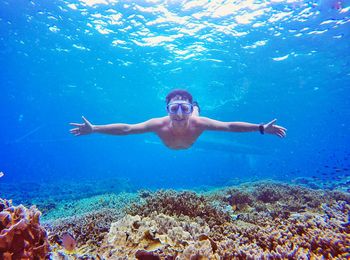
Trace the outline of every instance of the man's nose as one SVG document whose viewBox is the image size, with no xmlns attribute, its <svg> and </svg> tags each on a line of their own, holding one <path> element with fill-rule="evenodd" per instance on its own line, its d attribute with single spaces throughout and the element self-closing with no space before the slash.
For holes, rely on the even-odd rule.
<svg viewBox="0 0 350 260">
<path fill-rule="evenodd" d="M 180 106 L 177 111 L 177 115 L 180 116 L 184 115 L 183 114 L 181 107 L 182 106 Z"/>
</svg>

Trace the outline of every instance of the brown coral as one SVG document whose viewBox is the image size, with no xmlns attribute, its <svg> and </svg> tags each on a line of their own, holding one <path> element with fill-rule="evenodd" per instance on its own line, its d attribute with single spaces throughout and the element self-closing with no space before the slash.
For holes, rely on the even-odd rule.
<svg viewBox="0 0 350 260">
<path fill-rule="evenodd" d="M 28 209 L 21 205 L 17 206 L 13 206 L 11 201 L 0 199 L 0 254 L 1 259 L 9 258 L 10 259 L 47 259 L 50 248 L 45 229 L 40 224 L 40 217 L 41 213 L 33 206 Z"/>
<path fill-rule="evenodd" d="M 49 233 L 49 240 L 52 245 L 56 245 L 59 244 L 60 239 L 65 232 L 69 232 L 74 237 L 81 252 L 88 253 L 94 253 L 96 248 L 100 246 L 103 239 L 109 230 L 111 223 L 116 221 L 121 218 L 120 212 L 115 210 L 109 209 L 103 209 L 98 211 L 94 211 L 80 216 L 67 218 L 54 221 L 49 224 L 44 224 Z"/>
<path fill-rule="evenodd" d="M 70 231 L 77 239 L 80 253 L 101 254 L 107 259 L 299 259 L 346 259 L 350 245 L 350 215 L 349 195 L 344 193 L 317 191 L 297 186 L 269 182 L 231 188 L 200 195 L 193 192 L 160 191 L 155 193 L 143 192 L 141 202 L 126 209 L 129 215 L 122 217 L 120 209 L 113 211 L 105 209 L 73 219 L 65 219 L 49 230 L 58 236 L 63 232 Z M 0 214 L 0 223 L 6 224 L 14 215 L 18 221 L 26 215 L 24 207 L 12 208 L 6 205 L 7 210 Z M 32 214 L 32 221 L 38 223 L 39 214 Z M 83 255 L 81 259 L 93 259 Z"/>
<path fill-rule="evenodd" d="M 150 216 L 153 212 L 162 213 L 171 216 L 187 216 L 191 218 L 199 218 L 205 221 L 210 226 L 221 225 L 230 220 L 229 214 L 221 209 L 215 206 L 205 197 L 192 192 L 159 191 L 147 197 L 143 204 L 134 204 L 126 210 L 128 214 L 133 215 Z"/>
<path fill-rule="evenodd" d="M 151 259 L 176 259 L 190 259 L 197 256 L 205 257 L 210 255 L 214 255 L 217 248 L 215 242 L 208 237 L 209 226 L 204 223 L 199 224 L 195 222 L 188 217 L 173 217 L 162 214 L 152 214 L 146 217 L 127 215 L 118 221 L 112 224 L 111 228 L 101 249 L 104 253 L 104 257 L 108 259 L 119 259 L 123 257 L 128 260 L 133 258 L 148 259 L 140 257 L 154 257 Z"/>
<path fill-rule="evenodd" d="M 154 259 L 289 259 L 308 259 L 312 258 L 339 259 L 346 259 L 350 245 L 350 227 L 348 218 L 350 209 L 346 194 L 317 191 L 297 186 L 275 183 L 259 183 L 244 187 L 238 187 L 213 193 L 206 196 L 189 193 L 177 193 L 173 191 L 152 193 L 141 205 L 134 205 L 129 211 L 136 216 L 126 216 L 132 224 L 125 220 L 117 224 L 118 228 L 111 229 L 104 250 L 104 255 L 113 259 L 122 255 L 131 257 L 142 256 Z M 189 232 L 181 222 L 196 223 L 207 228 L 203 234 Z M 212 223 L 212 217 L 224 212 L 225 205 L 230 205 L 229 214 L 237 216 L 228 221 L 226 216 Z M 167 219 L 165 214 L 170 215 L 166 225 L 159 225 L 159 219 Z M 116 249 L 113 245 L 122 244 L 121 248 Z M 112 237 L 121 239 L 116 242 Z"/>
<path fill-rule="evenodd" d="M 233 256 L 243 259 L 250 258 L 257 256 L 261 258 L 296 259 L 303 259 L 307 256 L 308 259 L 321 259 L 319 258 L 332 259 L 336 258 L 343 259 L 346 255 L 350 247 L 349 233 L 350 229 L 342 227 L 341 223 L 345 223 L 350 208 L 348 204 L 343 212 L 337 205 L 329 209 L 333 214 L 334 217 L 330 218 L 326 214 L 304 213 L 298 213 L 292 214 L 288 221 L 281 219 L 267 219 L 261 216 L 257 224 L 248 223 L 243 221 L 239 221 L 234 225 L 230 225 L 226 226 L 225 238 L 219 243 L 218 250 L 220 255 L 228 255 L 228 251 Z M 215 233 L 215 230 L 210 231 Z"/>
<path fill-rule="evenodd" d="M 342 224 L 349 222 L 347 218 L 350 208 L 346 202 L 334 202 L 333 206 L 321 205 L 324 210 L 323 214 L 307 212 L 294 213 L 287 219 L 272 218 L 267 214 L 257 214 L 255 223 L 239 220 L 232 223 L 227 222 L 221 226 L 209 227 L 205 222 L 199 223 L 188 217 L 172 217 L 162 214 L 151 214 L 147 217 L 135 216 L 128 215 L 113 224 L 101 249 L 101 253 L 108 259 L 127 259 L 131 258 L 148 259 L 259 259 L 318 259 L 322 258 L 329 259 L 344 259 L 347 255 L 350 245 L 350 227 Z"/>
</svg>

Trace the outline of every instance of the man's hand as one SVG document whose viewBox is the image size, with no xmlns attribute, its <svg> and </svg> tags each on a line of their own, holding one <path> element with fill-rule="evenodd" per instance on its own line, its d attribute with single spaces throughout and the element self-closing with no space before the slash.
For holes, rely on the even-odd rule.
<svg viewBox="0 0 350 260">
<path fill-rule="evenodd" d="M 282 138 L 286 136 L 286 132 L 287 130 L 286 128 L 273 124 L 278 120 L 276 119 L 275 119 L 270 122 L 264 125 L 264 133 L 277 135 L 278 136 Z"/>
<path fill-rule="evenodd" d="M 83 115 L 82 118 L 84 122 L 83 124 L 74 123 L 70 123 L 71 126 L 75 126 L 76 128 L 71 129 L 70 132 L 72 134 L 76 136 L 91 134 L 93 131 L 93 126 Z"/>
</svg>

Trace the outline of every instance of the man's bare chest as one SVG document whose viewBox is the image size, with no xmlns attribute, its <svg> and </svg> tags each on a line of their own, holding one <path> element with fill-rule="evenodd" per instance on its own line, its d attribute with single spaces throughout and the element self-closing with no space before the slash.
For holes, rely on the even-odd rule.
<svg viewBox="0 0 350 260">
<path fill-rule="evenodd" d="M 190 147 L 196 140 L 200 134 L 198 130 L 193 128 L 189 128 L 184 131 L 178 132 L 172 131 L 174 130 L 168 127 L 164 128 L 157 132 L 158 135 L 165 144 L 169 147 L 176 149 L 184 149 Z"/>
</svg>

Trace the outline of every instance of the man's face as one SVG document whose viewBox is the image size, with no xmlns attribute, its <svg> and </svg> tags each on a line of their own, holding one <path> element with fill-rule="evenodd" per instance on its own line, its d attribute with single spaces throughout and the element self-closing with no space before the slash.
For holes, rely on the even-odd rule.
<svg viewBox="0 0 350 260">
<path fill-rule="evenodd" d="M 182 99 L 182 97 L 180 96 L 175 96 L 177 97 L 172 98 L 167 106 L 168 113 L 171 120 L 176 123 L 180 124 L 182 123 L 186 123 L 191 115 L 193 110 L 193 107 L 191 103 L 186 99 Z"/>
</svg>

